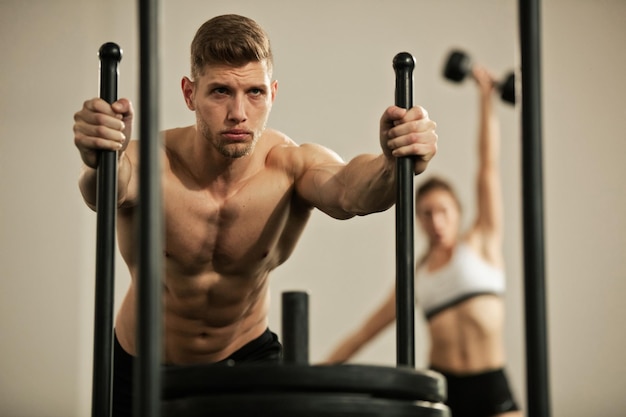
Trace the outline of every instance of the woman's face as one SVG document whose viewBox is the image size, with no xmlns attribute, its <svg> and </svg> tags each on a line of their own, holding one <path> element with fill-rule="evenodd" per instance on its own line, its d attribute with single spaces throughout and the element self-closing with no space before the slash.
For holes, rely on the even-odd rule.
<svg viewBox="0 0 626 417">
<path fill-rule="evenodd" d="M 458 236 L 460 224 L 460 208 L 455 198 L 449 191 L 440 189 L 435 189 L 424 194 L 416 204 L 416 216 L 422 228 L 428 237 L 431 246 L 438 245 L 454 245 Z"/>
</svg>

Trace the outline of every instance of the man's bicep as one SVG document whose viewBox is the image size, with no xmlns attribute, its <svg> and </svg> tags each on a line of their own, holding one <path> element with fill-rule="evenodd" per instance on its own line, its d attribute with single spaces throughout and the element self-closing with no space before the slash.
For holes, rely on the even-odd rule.
<svg viewBox="0 0 626 417">
<path fill-rule="evenodd" d="M 136 147 L 129 147 L 120 158 L 118 162 L 119 167 L 118 172 L 118 205 L 120 208 L 133 206 L 137 204 L 139 196 L 139 176 L 137 170 L 138 165 L 137 160 L 137 151 Z"/>
<path fill-rule="evenodd" d="M 304 144 L 300 146 L 301 158 L 301 170 L 298 174 L 296 181 L 296 191 L 299 196 L 313 206 L 330 215 L 337 218 L 346 218 L 353 217 L 343 210 L 342 200 L 345 193 L 345 183 L 342 178 L 342 173 L 346 164 L 337 154 L 321 146 Z"/>
</svg>

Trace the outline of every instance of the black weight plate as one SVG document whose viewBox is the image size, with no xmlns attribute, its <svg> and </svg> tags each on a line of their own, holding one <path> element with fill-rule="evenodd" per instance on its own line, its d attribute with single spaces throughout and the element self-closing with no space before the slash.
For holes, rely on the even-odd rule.
<svg viewBox="0 0 626 417">
<path fill-rule="evenodd" d="M 164 374 L 163 387 L 163 398 L 167 399 L 181 397 L 220 393 L 265 392 L 301 392 L 352 393 L 367 394 L 375 397 L 438 402 L 444 401 L 446 392 L 445 379 L 441 374 L 428 370 L 419 371 L 408 367 L 391 367 L 363 365 L 324 365 L 312 366 L 288 364 L 281 365 L 267 364 L 242 364 L 233 366 L 221 365 L 208 365 L 177 367 L 167 367 Z"/>
<path fill-rule="evenodd" d="M 511 71 L 506 77 L 503 83 L 501 84 L 500 89 L 501 94 L 500 95 L 501 99 L 508 103 L 515 104 L 516 100 L 515 81 L 515 74 Z"/>
<path fill-rule="evenodd" d="M 164 402 L 161 410 L 164 417 L 281 417 L 345 417 L 349 416 L 360 417 L 450 417 L 450 412 L 447 406 L 440 403 L 434 403 L 376 398 L 353 394 L 323 394 L 317 393 L 301 394 L 262 393 L 254 394 L 248 393 L 238 394 L 232 393 L 228 394 L 178 399 Z"/>
<path fill-rule="evenodd" d="M 467 75 L 471 70 L 471 62 L 469 56 L 463 52 L 458 50 L 455 50 L 450 53 L 445 65 L 443 73 L 445 78 L 451 81 L 456 82 L 460 82 L 464 80 Z"/>
</svg>

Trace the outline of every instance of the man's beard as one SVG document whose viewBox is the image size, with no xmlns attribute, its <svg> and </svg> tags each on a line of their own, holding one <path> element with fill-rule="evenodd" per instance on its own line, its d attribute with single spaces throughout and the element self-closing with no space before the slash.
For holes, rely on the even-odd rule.
<svg viewBox="0 0 626 417">
<path fill-rule="evenodd" d="M 233 143 L 222 141 L 218 139 L 216 144 L 215 139 L 209 130 L 208 126 L 202 122 L 201 125 L 201 132 L 204 139 L 213 144 L 220 154 L 226 158 L 237 159 L 251 154 L 255 147 L 261 132 L 262 131 L 252 131 L 252 141 L 248 143 Z"/>
<path fill-rule="evenodd" d="M 235 144 L 229 143 L 228 144 L 221 141 L 216 144 L 216 148 L 221 155 L 225 157 L 235 159 L 243 157 L 251 154 L 256 144 L 256 137 L 253 142 L 244 144 L 240 143 Z"/>
</svg>

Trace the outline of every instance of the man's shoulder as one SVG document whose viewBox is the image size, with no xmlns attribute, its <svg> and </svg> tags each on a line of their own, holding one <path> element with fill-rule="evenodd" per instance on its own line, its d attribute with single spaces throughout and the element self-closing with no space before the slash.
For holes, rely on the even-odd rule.
<svg viewBox="0 0 626 417">
<path fill-rule="evenodd" d="M 165 157 L 169 159 L 176 155 L 180 155 L 184 147 L 190 142 L 185 138 L 193 138 L 196 132 L 194 124 L 189 126 L 172 128 L 160 132 L 161 140 L 161 146 L 162 150 L 165 154 Z"/>
<path fill-rule="evenodd" d="M 277 130 L 268 128 L 263 133 L 261 141 L 262 141 L 263 145 L 267 150 L 268 159 L 277 158 L 279 159 L 286 158 L 300 147 L 295 141 L 285 134 Z"/>
<path fill-rule="evenodd" d="M 161 135 L 165 143 L 186 137 L 186 136 L 195 134 L 195 125 L 190 125 L 190 126 L 171 128 L 161 131 Z"/>
<path fill-rule="evenodd" d="M 270 128 L 266 128 L 263 132 L 262 136 L 262 140 L 269 144 L 272 148 L 275 146 L 297 146 L 296 142 L 284 133 L 275 129 Z"/>
<path fill-rule="evenodd" d="M 179 139 L 194 133 L 195 126 L 191 125 L 192 126 L 172 128 L 158 132 L 161 140 L 161 146 L 168 147 L 172 143 L 177 142 Z M 139 149 L 141 138 L 137 138 L 130 141 L 127 148 Z"/>
<path fill-rule="evenodd" d="M 311 142 L 297 143 L 287 135 L 279 131 L 272 129 L 266 129 L 263 136 L 270 152 L 281 155 L 287 154 L 295 156 L 305 156 L 318 153 L 328 154 L 329 153 L 335 155 L 333 151 L 319 144 Z"/>
<path fill-rule="evenodd" d="M 280 170 L 287 173 L 294 178 L 300 176 L 302 172 L 306 169 L 308 157 L 308 144 L 298 144 L 287 135 L 279 131 L 271 129 L 267 129 L 264 133 L 263 142 L 266 147 L 266 156 L 265 161 L 266 167 Z"/>
<path fill-rule="evenodd" d="M 298 144 L 286 135 L 280 132 L 273 130 L 267 132 L 269 140 L 265 143 L 271 144 L 268 153 L 268 162 L 276 161 L 288 164 L 291 169 L 301 172 L 313 166 L 320 164 L 343 164 L 345 163 L 340 156 L 330 149 L 317 143 L 309 142 Z"/>
</svg>

